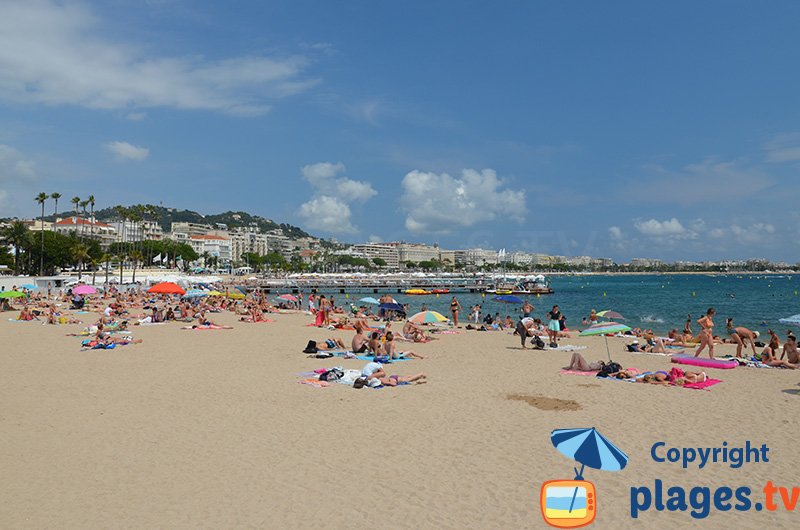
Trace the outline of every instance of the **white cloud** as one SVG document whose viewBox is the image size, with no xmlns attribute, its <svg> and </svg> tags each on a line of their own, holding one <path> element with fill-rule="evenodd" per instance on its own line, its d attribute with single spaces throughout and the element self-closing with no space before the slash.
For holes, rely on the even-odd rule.
<svg viewBox="0 0 800 530">
<path fill-rule="evenodd" d="M 384 241 L 383 240 L 380 236 L 376 235 L 370 235 L 368 239 L 369 242 L 372 243 L 381 243 Z"/>
<path fill-rule="evenodd" d="M 623 234 L 621 229 L 617 226 L 612 226 L 608 229 L 610 237 L 614 240 L 620 240 L 623 238 Z"/>
<path fill-rule="evenodd" d="M 766 161 L 774 163 L 793 162 L 800 161 L 800 134 L 792 133 L 794 134 L 787 134 L 777 135 L 764 146 L 766 153 Z"/>
<path fill-rule="evenodd" d="M 655 219 L 650 219 L 646 221 L 642 221 L 638 220 L 634 222 L 634 226 L 638 231 L 644 235 L 652 237 L 663 237 L 680 236 L 686 234 L 688 230 L 675 218 L 663 221 L 659 221 Z"/>
<path fill-rule="evenodd" d="M 34 162 L 26 159 L 18 150 L 8 145 L 0 144 L 0 181 L 8 180 L 9 181 L 21 179 L 22 180 L 35 180 L 37 175 Z"/>
<path fill-rule="evenodd" d="M 720 228 L 714 228 L 709 232 L 709 236 L 714 239 L 720 239 L 724 237 L 725 235 L 725 230 Z"/>
<path fill-rule="evenodd" d="M 453 230 L 468 228 L 482 222 L 492 221 L 501 216 L 522 223 L 526 215 L 525 192 L 521 190 L 501 189 L 503 183 L 492 169 L 485 169 L 480 172 L 472 169 L 464 169 L 460 178 L 455 178 L 445 173 L 439 174 L 415 170 L 408 173 L 402 181 L 403 194 L 401 198 L 401 205 L 407 213 L 405 224 L 406 228 L 413 232 L 447 233 Z"/>
<path fill-rule="evenodd" d="M 309 229 L 333 233 L 356 233 L 357 231 L 351 222 L 351 211 L 348 205 L 344 202 L 337 198 L 323 195 L 315 198 L 305 203 L 300 206 L 300 214 L 306 221 L 305 223 Z"/>
<path fill-rule="evenodd" d="M 120 43 L 102 35 L 105 23 L 83 4 L 41 1 L 7 1 L 0 4 L 0 32 L 3 42 L 0 52 L 0 99 L 11 103 L 81 106 L 94 109 L 119 109 L 163 107 L 220 111 L 237 115 L 258 115 L 269 111 L 268 101 L 305 91 L 316 82 L 300 78 L 309 61 L 301 56 L 276 58 L 252 55 L 213 60 L 198 56 L 170 57 L 152 55 L 146 42 L 138 45 Z"/>
<path fill-rule="evenodd" d="M 356 202 L 365 202 L 377 194 L 369 182 L 353 180 L 342 176 L 346 171 L 346 167 L 341 163 L 321 162 L 301 167 L 301 171 L 304 177 L 313 187 L 315 195 L 311 200 L 301 205 L 300 214 L 306 221 L 308 228 L 335 233 L 354 233 L 358 231 L 352 223 L 349 204 Z"/>
<path fill-rule="evenodd" d="M 771 237 L 776 231 L 774 225 L 767 223 L 755 223 L 745 227 L 743 227 L 733 223 L 730 228 L 732 234 L 742 243 L 755 244 L 761 244 L 768 243 Z"/>
<path fill-rule="evenodd" d="M 742 161 L 720 162 L 710 157 L 699 163 L 686 165 L 678 170 L 673 170 L 657 165 L 644 166 L 642 175 L 631 181 L 626 188 L 627 194 L 639 201 L 663 204 L 665 198 L 671 198 L 684 204 L 719 202 L 752 198 L 755 194 L 768 188 L 775 183 L 775 179 L 759 168 L 748 165 Z"/>
<path fill-rule="evenodd" d="M 116 155 L 117 158 L 123 160 L 130 160 L 141 161 L 147 158 L 150 152 L 149 148 L 139 147 L 123 141 L 114 141 L 105 144 L 105 148 Z"/>
</svg>

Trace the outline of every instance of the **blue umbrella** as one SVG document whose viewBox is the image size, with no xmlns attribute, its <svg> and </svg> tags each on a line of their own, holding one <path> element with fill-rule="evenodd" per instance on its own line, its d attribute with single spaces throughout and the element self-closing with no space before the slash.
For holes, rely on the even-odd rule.
<svg viewBox="0 0 800 530">
<path fill-rule="evenodd" d="M 182 297 L 187 298 L 194 298 L 208 296 L 208 292 L 200 290 L 190 290 Z"/>
<path fill-rule="evenodd" d="M 499 295 L 501 296 L 496 296 L 493 300 L 506 303 L 512 303 L 519 304 L 525 302 L 518 297 L 511 295 Z"/>
<path fill-rule="evenodd" d="M 35 290 L 39 288 L 35 285 L 31 284 L 25 284 L 18 287 L 29 290 Z"/>
<path fill-rule="evenodd" d="M 372 304 L 380 304 L 380 301 L 372 297 L 364 297 L 366 298 L 362 298 L 358 301 Z"/>
<path fill-rule="evenodd" d="M 788 324 L 799 325 L 800 327 L 800 314 L 799 314 L 785 318 L 780 319 L 779 322 L 784 324 Z"/>
<path fill-rule="evenodd" d="M 383 310 L 391 311 L 404 312 L 404 309 L 402 305 L 394 303 L 384 303 L 379 305 L 379 308 Z"/>
<path fill-rule="evenodd" d="M 558 451 L 572 459 L 582 464 L 580 472 L 576 471 L 576 480 L 583 480 L 582 474 L 585 466 L 601 470 L 618 471 L 624 468 L 628 461 L 629 457 L 594 428 L 581 428 L 579 429 L 558 429 L 551 432 L 551 441 Z M 576 487 L 569 510 L 571 513 L 578 490 Z"/>
</svg>

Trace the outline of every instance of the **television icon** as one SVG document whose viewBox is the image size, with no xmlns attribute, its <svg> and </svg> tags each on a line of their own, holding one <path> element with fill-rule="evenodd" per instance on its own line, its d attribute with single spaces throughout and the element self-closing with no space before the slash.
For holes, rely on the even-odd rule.
<svg viewBox="0 0 800 530">
<path fill-rule="evenodd" d="M 540 503 L 543 518 L 548 525 L 559 528 L 576 528 L 588 525 L 594 521 L 596 514 L 596 493 L 594 485 L 590 482 L 583 480 L 553 480 L 544 483 L 541 488 Z"/>
</svg>

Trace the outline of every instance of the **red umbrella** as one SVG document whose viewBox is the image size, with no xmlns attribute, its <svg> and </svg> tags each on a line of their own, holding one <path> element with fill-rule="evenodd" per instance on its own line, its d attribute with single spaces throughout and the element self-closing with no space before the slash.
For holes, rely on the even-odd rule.
<svg viewBox="0 0 800 530">
<path fill-rule="evenodd" d="M 176 294 L 183 295 L 186 293 L 185 290 L 178 285 L 172 282 L 162 282 L 151 287 L 148 291 L 149 293 L 168 294 Z"/>
<path fill-rule="evenodd" d="M 290 294 L 284 294 L 277 297 L 279 298 L 288 301 L 296 302 L 298 299 L 297 297 Z"/>
</svg>

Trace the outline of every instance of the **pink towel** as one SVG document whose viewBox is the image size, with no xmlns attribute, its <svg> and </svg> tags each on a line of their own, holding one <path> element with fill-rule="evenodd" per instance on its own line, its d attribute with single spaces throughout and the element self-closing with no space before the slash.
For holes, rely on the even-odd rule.
<svg viewBox="0 0 800 530">
<path fill-rule="evenodd" d="M 581 371 L 569 370 L 565 370 L 561 369 L 560 374 L 567 375 L 571 375 L 592 376 L 596 376 L 598 372 L 599 371 Z"/>
<path fill-rule="evenodd" d="M 684 388 L 700 389 L 704 389 L 722 382 L 721 380 L 715 379 L 707 379 L 705 382 L 689 383 L 683 384 Z"/>
</svg>

